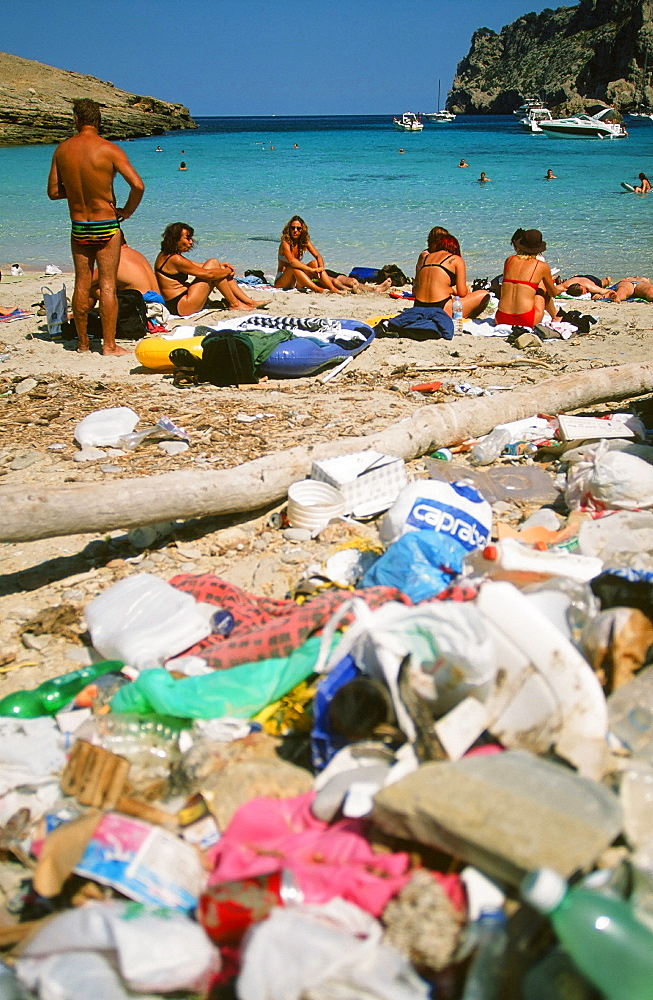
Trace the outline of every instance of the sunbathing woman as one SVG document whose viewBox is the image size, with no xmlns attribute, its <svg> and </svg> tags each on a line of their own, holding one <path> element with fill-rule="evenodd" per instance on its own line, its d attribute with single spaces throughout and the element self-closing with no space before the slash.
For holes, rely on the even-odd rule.
<svg viewBox="0 0 653 1000">
<path fill-rule="evenodd" d="M 283 229 L 278 254 L 278 269 L 274 286 L 284 289 L 308 289 L 320 293 L 328 291 L 344 295 L 344 289 L 338 288 L 326 270 L 322 256 L 312 244 L 307 226 L 301 217 L 293 216 Z M 307 265 L 301 259 L 305 252 L 312 254 L 313 258 Z"/>
<path fill-rule="evenodd" d="M 465 318 L 478 316 L 488 303 L 490 296 L 486 290 L 469 291 L 466 281 L 466 265 L 460 253 L 460 247 L 456 238 L 440 227 L 434 227 L 428 235 L 428 249 L 420 254 L 416 267 L 416 275 L 413 287 L 415 299 L 414 305 L 420 307 L 438 307 L 444 309 L 452 317 L 452 299 L 456 294 L 460 297 Z"/>
<path fill-rule="evenodd" d="M 161 251 L 156 259 L 154 268 L 161 294 L 169 311 L 174 315 L 187 316 L 202 309 L 212 291 L 216 288 L 227 302 L 229 308 L 250 311 L 269 303 L 270 299 L 260 300 L 252 299 L 245 294 L 234 279 L 235 270 L 231 264 L 212 258 L 199 265 L 184 256 L 193 246 L 194 228 L 185 223 L 174 223 L 167 226 L 162 236 Z"/>
<path fill-rule="evenodd" d="M 550 268 L 546 262 L 538 257 L 546 248 L 541 232 L 534 229 L 526 231 L 518 229 L 510 240 L 516 252 L 505 260 L 499 305 L 495 318 L 497 324 L 503 324 L 532 327 L 540 323 L 546 307 L 554 320 L 557 314 L 553 300 L 555 296 L 555 288 Z"/>
</svg>

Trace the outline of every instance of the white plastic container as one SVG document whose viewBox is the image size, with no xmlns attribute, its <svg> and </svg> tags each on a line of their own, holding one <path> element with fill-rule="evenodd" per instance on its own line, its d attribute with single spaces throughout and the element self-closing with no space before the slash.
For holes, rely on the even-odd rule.
<svg viewBox="0 0 653 1000">
<path fill-rule="evenodd" d="M 120 437 L 133 431 L 140 419 L 134 410 L 128 407 L 114 407 L 91 412 L 77 424 L 74 430 L 74 438 L 80 445 L 82 449 L 91 447 L 118 446 Z"/>
<path fill-rule="evenodd" d="M 304 528 L 313 533 L 326 526 L 331 519 L 342 516 L 345 510 L 345 498 L 338 490 L 326 483 L 308 479 L 292 484 L 288 490 L 288 498 L 287 515 L 290 526 L 294 528 Z"/>
<path fill-rule="evenodd" d="M 563 576 L 580 583 L 588 582 L 602 572 L 603 564 L 601 560 L 595 557 L 578 555 L 562 549 L 540 551 L 511 538 L 507 538 L 500 542 L 494 543 L 472 553 L 465 560 L 466 567 L 475 575 L 480 575 L 499 580 L 508 580 L 518 586 L 540 581 L 552 576 Z"/>
<path fill-rule="evenodd" d="M 183 652 L 211 633 L 211 626 L 192 595 L 180 591 L 154 575 L 143 573 L 120 581 L 88 604 L 85 611 L 85 618 L 94 648 L 104 659 L 118 659 L 138 669 L 161 666 L 164 660 Z"/>
</svg>

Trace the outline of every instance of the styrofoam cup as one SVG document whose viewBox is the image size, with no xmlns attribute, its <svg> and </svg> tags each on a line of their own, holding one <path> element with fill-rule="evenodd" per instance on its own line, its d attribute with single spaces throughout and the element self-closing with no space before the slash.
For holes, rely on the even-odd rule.
<svg viewBox="0 0 653 1000">
<path fill-rule="evenodd" d="M 318 530 L 329 522 L 332 518 L 336 518 L 342 515 L 345 509 L 345 500 L 341 492 L 326 483 L 309 479 L 292 484 L 288 490 L 288 496 L 287 515 L 290 526 L 296 528 L 305 528 L 312 532 Z"/>
</svg>

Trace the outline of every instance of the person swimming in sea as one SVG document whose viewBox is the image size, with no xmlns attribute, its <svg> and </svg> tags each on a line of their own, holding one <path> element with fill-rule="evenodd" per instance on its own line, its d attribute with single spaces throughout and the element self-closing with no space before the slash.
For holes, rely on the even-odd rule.
<svg viewBox="0 0 653 1000">
<path fill-rule="evenodd" d="M 639 178 L 640 184 L 634 187 L 634 191 L 637 193 L 646 194 L 651 191 L 651 185 L 648 179 L 644 173 L 639 173 Z"/>
<path fill-rule="evenodd" d="M 491 181 L 491 179 L 490 178 L 486 176 L 485 172 L 482 171 L 479 178 L 479 183 L 485 183 Z"/>
<path fill-rule="evenodd" d="M 553 179 L 557 179 L 556 175 L 554 175 L 552 169 L 549 168 L 546 174 L 544 179 L 550 180 Z"/>
<path fill-rule="evenodd" d="M 183 161 L 182 160 L 178 169 L 181 171 L 183 171 L 187 170 L 187 167 L 185 162 Z"/>
<path fill-rule="evenodd" d="M 464 168 L 469 167 L 469 164 L 464 160 L 466 159 L 462 158 L 459 163 L 458 166 L 460 168 Z"/>
</svg>

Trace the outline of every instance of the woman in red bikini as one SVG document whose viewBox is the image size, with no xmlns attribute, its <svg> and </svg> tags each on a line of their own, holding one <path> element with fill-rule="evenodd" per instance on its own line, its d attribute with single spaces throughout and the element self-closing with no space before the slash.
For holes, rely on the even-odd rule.
<svg viewBox="0 0 653 1000">
<path fill-rule="evenodd" d="M 453 296 L 458 295 L 461 300 L 464 317 L 476 317 L 482 312 L 489 300 L 489 293 L 484 290 L 469 291 L 466 281 L 466 265 L 462 257 L 458 240 L 442 227 L 436 226 L 429 233 L 427 243 L 429 248 L 420 254 L 416 267 L 416 277 L 413 285 L 414 305 L 418 307 L 438 307 L 444 309 L 451 317 Z"/>
<path fill-rule="evenodd" d="M 519 228 L 514 234 L 511 241 L 516 253 L 505 260 L 499 305 L 495 318 L 496 323 L 514 326 L 533 327 L 541 322 L 545 308 L 550 307 L 549 311 L 555 320 L 557 314 L 553 303 L 555 292 L 553 278 L 548 264 L 538 256 L 547 248 L 539 230 L 532 229 L 525 231 Z"/>
</svg>

